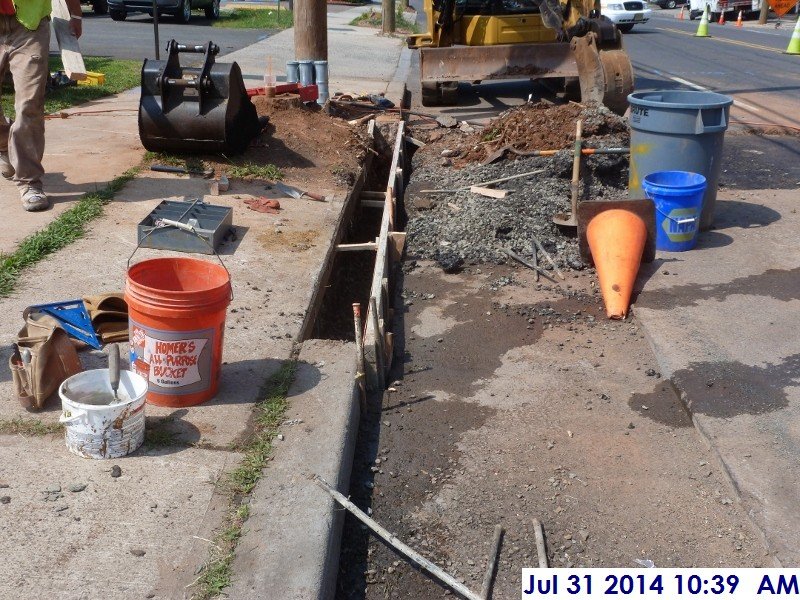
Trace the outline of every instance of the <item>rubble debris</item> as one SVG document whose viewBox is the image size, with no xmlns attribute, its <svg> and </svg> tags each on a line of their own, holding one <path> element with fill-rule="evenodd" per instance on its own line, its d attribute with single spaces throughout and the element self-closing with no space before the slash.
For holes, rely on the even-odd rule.
<svg viewBox="0 0 800 600">
<path fill-rule="evenodd" d="M 114 478 L 119 478 L 122 474 L 122 470 L 120 466 L 118 465 L 113 465 L 111 468 L 111 477 Z"/>
</svg>

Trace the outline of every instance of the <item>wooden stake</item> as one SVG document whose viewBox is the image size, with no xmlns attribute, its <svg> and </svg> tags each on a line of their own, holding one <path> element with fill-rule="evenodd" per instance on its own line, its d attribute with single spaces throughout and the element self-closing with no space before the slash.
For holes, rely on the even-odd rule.
<svg viewBox="0 0 800 600">
<path fill-rule="evenodd" d="M 565 275 L 561 272 L 552 258 L 544 249 L 541 244 L 535 236 L 531 236 L 534 243 L 538 249 L 543 255 L 548 262 L 549 262 L 556 272 L 559 277 L 563 280 L 565 280 Z"/>
<path fill-rule="evenodd" d="M 395 535 L 391 533 L 363 512 L 341 493 L 334 489 L 323 479 L 317 475 L 312 479 L 337 502 L 388 544 L 411 561 L 467 600 L 483 600 L 485 598 L 473 592 L 442 569 L 399 540 Z"/>
<path fill-rule="evenodd" d="M 534 518 L 532 521 L 536 542 L 539 564 L 539 568 L 549 568 L 546 549 L 543 530 L 540 520 Z"/>
<path fill-rule="evenodd" d="M 494 532 L 494 537 L 492 543 L 492 548 L 483 581 L 481 591 L 481 596 L 486 600 L 490 599 L 495 570 L 497 566 L 497 562 L 499 557 L 500 546 L 504 530 L 501 525 L 496 525 Z"/>
</svg>

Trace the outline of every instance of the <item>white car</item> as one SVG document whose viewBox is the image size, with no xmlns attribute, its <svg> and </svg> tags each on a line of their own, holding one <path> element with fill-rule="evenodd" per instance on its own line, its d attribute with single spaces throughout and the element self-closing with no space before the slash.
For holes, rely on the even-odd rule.
<svg viewBox="0 0 800 600">
<path fill-rule="evenodd" d="M 646 7 L 645 2 L 640 0 L 601 0 L 601 14 L 609 18 L 617 26 L 619 30 L 625 33 L 630 32 L 635 24 L 646 23 L 649 19 L 652 11 Z"/>
</svg>

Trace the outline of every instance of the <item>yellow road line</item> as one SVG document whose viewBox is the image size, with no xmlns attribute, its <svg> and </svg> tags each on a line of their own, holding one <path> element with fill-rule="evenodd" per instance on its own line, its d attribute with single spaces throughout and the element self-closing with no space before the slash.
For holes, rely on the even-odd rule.
<svg viewBox="0 0 800 600">
<path fill-rule="evenodd" d="M 775 48 L 769 47 L 763 45 L 725 38 L 712 36 L 711 39 L 735 45 L 743 46 L 782 54 L 783 51 Z M 694 37 L 693 33 L 670 28 L 657 27 L 658 30 L 672 32 Z"/>
</svg>

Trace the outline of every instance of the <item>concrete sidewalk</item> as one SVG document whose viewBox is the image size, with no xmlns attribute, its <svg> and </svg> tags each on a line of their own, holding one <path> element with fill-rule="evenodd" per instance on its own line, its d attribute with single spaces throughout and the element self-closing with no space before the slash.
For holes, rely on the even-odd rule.
<svg viewBox="0 0 800 600">
<path fill-rule="evenodd" d="M 49 118 L 46 124 L 45 170 L 44 187 L 53 200 L 53 209 L 38 214 L 23 211 L 15 185 L 0 178 L 0 195 L 6 202 L 12 225 L 0 229 L 0 252 L 12 252 L 21 240 L 44 227 L 86 193 L 100 188 L 141 161 L 144 151 L 138 137 L 137 115 L 139 94 L 138 88 L 124 93 L 78 106 L 62 112 L 73 116 L 65 119 Z M 328 13 L 328 36 L 331 92 L 338 91 L 379 93 L 387 91 L 396 71 L 401 51 L 402 38 L 382 36 L 374 29 L 350 26 L 350 22 L 371 5 Z M 238 61 L 248 84 L 262 80 L 268 56 L 272 58 L 280 79 L 285 79 L 285 62 L 294 58 L 294 29 L 288 29 L 251 46 L 225 56 L 222 62 Z"/>
<path fill-rule="evenodd" d="M 261 385 L 297 348 L 296 342 L 347 192 L 343 185 L 319 190 L 332 200 L 324 204 L 305 200 L 284 201 L 280 218 L 246 210 L 240 196 L 264 194 L 263 183 L 234 180 L 231 194 L 206 200 L 232 207 L 239 237 L 221 250 L 235 289 L 226 325 L 224 364 L 219 394 L 211 401 L 184 411 L 147 406 L 148 426 L 161 435 L 131 456 L 113 461 L 84 460 L 68 453 L 62 435 L 0 435 L 0 481 L 9 500 L 2 505 L 0 552 L 9 559 L 0 564 L 0 579 L 14 586 L 17 598 L 82 598 L 112 596 L 119 599 L 184 598 L 209 556 L 209 541 L 227 514 L 228 498 L 217 485 L 242 459 L 238 443 L 247 438 Z M 300 350 L 299 378 L 289 394 L 289 416 L 300 416 L 305 425 L 292 429 L 284 423 L 286 444 L 279 443 L 271 469 L 253 495 L 253 517 L 246 523 L 242 557 L 234 577 L 235 588 L 248 595 L 276 577 L 259 558 L 265 549 L 261 535 L 272 527 L 273 493 L 282 497 L 283 487 L 301 474 L 319 473 L 332 482 L 347 486 L 358 413 L 352 392 L 354 376 L 353 350 L 349 345 L 313 342 Z M 0 353 L 0 421 L 37 419 L 55 425 L 61 412 L 58 400 L 51 399 L 43 412 L 30 416 L 15 399 L 8 364 L 11 343 L 22 322 L 22 309 L 30 304 L 122 287 L 127 262 L 136 245 L 135 225 L 164 198 L 185 199 L 205 196 L 206 180 L 145 172 L 125 187 L 82 239 L 24 272 L 12 297 L 0 299 L 0 329 L 6 342 Z M 91 104 L 98 116 L 86 115 L 48 121 L 47 189 L 56 191 L 57 209 L 36 215 L 15 210 L 2 238 L 3 250 L 11 250 L 26 235 L 46 225 L 79 197 L 138 163 L 143 155 L 136 128 L 137 91 Z M 336 89 L 381 92 L 389 85 L 400 55 L 400 39 L 378 37 L 374 31 L 343 27 L 364 8 L 330 17 L 331 77 Z M 293 47 L 291 29 L 238 54 L 249 79 L 259 81 L 267 53 L 283 62 Z M 305 522 L 319 525 L 306 540 L 309 545 L 328 544 L 325 555 L 337 561 L 340 516 L 316 512 L 317 503 L 305 505 Z M 305 578 L 304 585 L 332 587 L 337 566 L 317 564 L 314 552 L 297 549 L 317 579 Z M 289 497 L 288 516 L 299 514 L 294 502 L 301 494 L 319 504 L 321 493 L 302 476 Z M 105 366 L 105 356 L 95 351 L 80 353 L 85 369 Z M 272 240 L 278 239 L 312 236 L 305 250 Z M 299 167 L 286 181 L 297 186 L 305 175 Z M 112 463 L 122 466 L 122 476 L 114 479 L 108 472 Z M 161 252 L 138 251 L 136 259 L 165 255 Z M 336 412 L 336 419 L 321 412 L 321 407 Z"/>
<path fill-rule="evenodd" d="M 696 426 L 718 455 L 754 524 L 761 530 L 770 553 L 785 568 L 800 564 L 800 526 L 796 514 L 800 485 L 800 356 L 797 341 L 800 337 L 800 255 L 796 241 L 800 218 L 797 214 L 797 189 L 720 192 L 715 229 L 702 235 L 697 249 L 682 253 L 661 253 L 655 263 L 644 268 L 639 281 L 645 288 L 636 301 L 635 312 L 644 325 L 665 376 L 670 377 L 691 412 Z"/>
<path fill-rule="evenodd" d="M 367 5 L 328 13 L 329 80 L 331 95 L 336 92 L 377 93 L 386 92 L 397 68 L 402 48 L 403 38 L 381 35 L 378 29 L 350 25 L 351 21 L 369 9 L 380 10 L 380 5 Z M 267 64 L 267 60 L 270 56 L 279 81 L 285 81 L 285 62 L 295 59 L 293 29 L 288 29 L 248 47 L 226 55 L 226 60 L 238 62 L 247 81 L 261 81 Z"/>
</svg>

